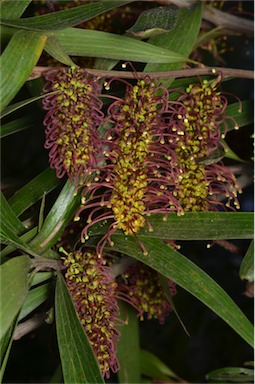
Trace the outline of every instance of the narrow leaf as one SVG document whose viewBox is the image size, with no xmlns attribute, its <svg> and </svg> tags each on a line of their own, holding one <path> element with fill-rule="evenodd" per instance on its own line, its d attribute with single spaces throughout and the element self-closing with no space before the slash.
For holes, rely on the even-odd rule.
<svg viewBox="0 0 255 384">
<path fill-rule="evenodd" d="M 117 355 L 120 365 L 120 369 L 118 373 L 118 378 L 120 383 L 141 383 L 140 366 L 140 359 L 139 336 L 139 328 L 138 323 L 137 312 L 129 305 L 123 302 L 119 302 L 119 306 L 121 314 L 120 317 L 126 324 L 119 328 L 121 335 L 120 339 L 118 343 L 118 351 Z"/>
<path fill-rule="evenodd" d="M 1 223 L 0 232 L 0 243 L 5 244 L 9 246 L 11 246 L 17 249 L 23 250 L 24 252 L 29 254 L 35 257 L 38 257 L 38 254 L 27 244 L 19 237 L 17 236 L 12 227 L 9 226 L 7 222 L 3 222 Z"/>
<path fill-rule="evenodd" d="M 141 373 L 146 376 L 154 379 L 158 379 L 166 381 L 169 381 L 169 378 L 179 381 L 179 379 L 177 375 L 164 363 L 156 356 L 152 353 L 146 350 L 142 349 L 141 348 L 140 355 Z"/>
<path fill-rule="evenodd" d="M 254 280 L 254 241 L 252 241 L 241 264 L 240 269 L 240 278 L 248 280 L 249 282 L 253 282 Z"/>
<path fill-rule="evenodd" d="M 227 122 L 227 131 L 231 130 L 245 126 L 253 123 L 254 119 L 254 105 L 252 101 L 253 100 L 245 100 L 241 102 L 241 107 L 239 102 L 228 105 L 225 112 L 227 116 L 231 116 L 234 120 L 228 119 Z M 224 125 L 221 125 L 221 131 L 224 132 L 226 128 Z"/>
<path fill-rule="evenodd" d="M 13 335 L 17 324 L 17 320 L 14 320 L 11 324 L 8 329 L 5 333 L 0 342 L 0 369 L 0 381 L 2 384 L 5 370 L 8 360 L 13 340 Z"/>
<path fill-rule="evenodd" d="M 179 9 L 173 5 L 168 6 L 158 7 L 143 11 L 139 16 L 135 23 L 127 32 L 137 37 L 142 38 L 148 38 L 166 32 L 168 32 L 173 29 L 176 25 Z"/>
<path fill-rule="evenodd" d="M 185 333 L 190 337 L 190 335 L 178 312 L 174 304 L 173 298 L 171 295 L 168 283 L 168 279 L 162 275 L 158 273 L 159 278 L 163 289 L 167 299 L 169 302 L 173 310 Z"/>
<path fill-rule="evenodd" d="M 50 286 L 52 285 L 49 283 L 36 288 L 34 288 L 29 291 L 25 301 L 21 309 L 18 319 L 19 322 L 23 319 L 40 305 L 48 298 Z"/>
<path fill-rule="evenodd" d="M 51 93 L 50 93 L 38 96 L 32 97 L 28 99 L 24 100 L 21 101 L 10 105 L 3 110 L 0 117 L 2 118 L 30 104 L 43 98 L 48 95 L 55 93 L 53 92 Z"/>
<path fill-rule="evenodd" d="M 215 370 L 206 375 L 206 379 L 210 382 L 215 383 L 239 383 L 237 384 L 246 383 L 253 383 L 254 381 L 254 371 L 255 370 L 246 368 L 238 367 L 225 367 L 227 368 L 223 368 Z"/>
<path fill-rule="evenodd" d="M 37 176 L 31 181 L 28 183 L 12 196 L 8 202 L 13 211 L 18 216 L 31 206 L 36 202 L 41 199 L 44 193 L 48 193 L 56 187 L 60 182 L 60 180 L 56 178 L 54 170 L 48 168 Z"/>
<path fill-rule="evenodd" d="M 43 224 L 42 228 L 40 232 L 30 243 L 31 247 L 37 251 L 40 254 L 48 250 L 55 244 L 63 230 L 69 222 L 75 213 L 78 208 L 80 203 L 80 199 L 79 195 L 75 195 L 76 187 L 71 184 L 69 180 L 68 180 L 63 188 L 61 192 L 47 216 Z"/>
<path fill-rule="evenodd" d="M 246 162 L 240 158 L 228 145 L 225 141 L 222 140 L 223 144 L 224 142 L 225 153 L 225 157 L 233 160 L 241 162 Z"/>
<path fill-rule="evenodd" d="M 57 334 L 60 356 L 61 357 L 62 369 L 65 383 L 89 383 L 104 383 L 98 364 L 89 341 L 85 333 L 78 317 L 70 295 L 67 288 L 63 277 L 59 273 L 56 286 L 55 311 Z"/>
<path fill-rule="evenodd" d="M 20 237 L 19 239 L 23 242 L 21 243 L 25 243 L 25 244 L 34 238 L 37 233 L 37 227 L 35 227 L 33 228 L 21 236 Z M 5 257 L 15 250 L 16 250 L 16 247 L 9 245 L 1 251 L 1 263 L 2 263 Z"/>
<path fill-rule="evenodd" d="M 71 66 L 76 65 L 66 53 L 60 43 L 56 36 L 50 36 L 47 40 L 47 41 L 44 48 L 47 53 L 55 59 L 60 62 L 66 65 Z"/>
<path fill-rule="evenodd" d="M 156 239 L 148 238 L 143 238 L 143 244 L 149 254 L 145 256 L 137 244 L 137 240 L 133 237 L 119 236 L 112 235 L 112 239 L 115 245 L 111 249 L 128 255 L 142 262 L 173 281 L 193 295 L 213 311 L 227 323 L 231 327 L 249 344 L 253 347 L 253 334 L 254 330 L 252 325 L 239 308 L 221 287 L 208 275 L 195 264 L 178 252 L 173 250 L 164 243 Z"/>
<path fill-rule="evenodd" d="M 130 3 L 132 1 L 121 1 L 116 0 L 112 1 L 105 1 L 88 4 L 79 6 L 69 9 L 33 17 L 20 19 L 21 20 L 5 20 L 2 16 L 1 23 L 8 26 L 25 29 L 30 29 L 38 31 L 43 31 L 59 29 L 63 29 L 67 27 L 74 26 L 91 19 L 107 11 L 120 6 Z"/>
<path fill-rule="evenodd" d="M 39 272 L 37 273 L 36 273 L 32 281 L 31 286 L 35 286 L 39 284 L 48 280 L 53 277 L 53 272 Z"/>
<path fill-rule="evenodd" d="M 19 234 L 24 233 L 25 229 L 24 225 L 21 222 L 5 198 L 2 192 L 0 194 L 0 220 L 10 227 L 15 234 Z"/>
<path fill-rule="evenodd" d="M 51 33 L 51 35 L 56 36 L 63 47 L 66 53 L 70 55 L 90 57 L 95 57 L 143 62 L 160 63 L 168 63 L 183 62 L 186 60 L 181 55 L 175 52 L 157 47 L 145 42 L 140 41 L 121 35 L 93 30 L 88 30 L 76 28 L 68 28 L 63 30 Z"/>
<path fill-rule="evenodd" d="M 21 131 L 32 127 L 37 123 L 38 123 L 38 116 L 37 118 L 31 114 L 17 119 L 9 122 L 0 126 L 0 138 L 3 138 L 7 136 Z"/>
<path fill-rule="evenodd" d="M 29 288 L 29 281 L 28 274 L 32 264 L 30 259 L 26 256 L 19 256 L 9 260 L 0 267 L 0 276 L 1 274 L 0 285 L 1 289 L 0 290 L 1 305 L 0 312 L 0 340 L 4 335 L 5 333 L 11 325 L 18 313 L 27 295 Z"/>
<path fill-rule="evenodd" d="M 10 0 L 8 1 L 2 1 L 1 4 L 1 18 L 10 20 L 13 19 L 18 19 L 23 13 L 28 6 L 30 4 L 31 0 Z"/>
<path fill-rule="evenodd" d="M 142 228 L 137 235 L 142 239 L 147 237 L 165 240 L 204 240 L 237 239 L 252 239 L 254 236 L 254 214 L 250 212 L 194 212 L 189 212 L 182 216 L 178 216 L 174 213 L 170 213 L 165 221 L 164 214 L 151 214 L 148 219 L 154 231 L 149 231 L 147 227 Z M 89 236 L 102 235 L 106 233 L 110 224 L 110 221 L 105 221 L 91 227 L 88 233 Z M 123 231 L 116 231 L 115 236 L 123 236 Z"/>
<path fill-rule="evenodd" d="M 188 58 L 193 49 L 195 43 L 199 32 L 202 18 L 202 4 L 200 4 L 188 9 L 184 8 L 180 9 L 176 25 L 174 29 L 169 32 L 153 37 L 149 39 L 149 43 L 161 48 L 168 49 L 172 50 L 187 58 Z M 156 71 L 176 70 L 182 68 L 185 61 L 177 63 L 157 64 L 147 64 L 144 70 L 145 72 Z M 174 79 L 168 79 L 161 82 L 168 88 L 172 83 Z"/>
<path fill-rule="evenodd" d="M 47 38 L 46 36 L 36 32 L 26 31 L 20 30 L 15 33 L 0 58 L 1 73 L 0 82 L 1 95 L 0 100 L 0 112 L 4 109 L 14 97 L 27 79 L 33 68 L 36 64 L 41 54 Z M 17 62 L 18 64 L 18 71 L 17 68 Z"/>
</svg>

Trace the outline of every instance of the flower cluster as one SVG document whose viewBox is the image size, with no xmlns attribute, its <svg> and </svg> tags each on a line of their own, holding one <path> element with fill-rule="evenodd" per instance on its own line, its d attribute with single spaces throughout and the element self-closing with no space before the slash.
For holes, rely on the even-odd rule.
<svg viewBox="0 0 255 384">
<path fill-rule="evenodd" d="M 108 109 L 108 116 L 106 120 L 109 126 L 106 133 L 104 141 L 106 162 L 105 166 L 100 169 L 95 178 L 83 191 L 84 203 L 76 216 L 76 220 L 84 209 L 93 209 L 88 217 L 87 225 L 81 234 L 86 240 L 88 228 L 96 222 L 110 218 L 114 220 L 104 240 L 111 242 L 110 236 L 117 229 L 122 229 L 126 235 L 135 235 L 147 222 L 145 215 L 156 212 L 166 214 L 172 210 L 179 214 L 183 213 L 181 205 L 172 192 L 180 176 L 176 154 L 167 139 L 166 124 L 164 114 L 168 113 L 168 92 L 164 88 L 162 96 L 157 95 L 159 88 L 148 76 L 143 80 L 139 80 L 135 86 L 127 84 L 125 98 L 115 100 Z M 90 192 L 89 199 L 84 198 Z"/>
<path fill-rule="evenodd" d="M 178 158 L 179 168 L 181 175 L 178 183 L 176 183 L 174 195 L 183 207 L 185 211 L 200 211 L 215 210 L 220 203 L 217 198 L 217 195 L 223 195 L 228 199 L 225 206 L 230 207 L 232 201 L 238 209 L 237 192 L 241 192 L 233 174 L 225 167 L 221 164 L 214 163 L 206 165 L 203 159 L 222 146 L 221 139 L 221 126 L 227 128 L 226 120 L 231 118 L 226 116 L 225 112 L 227 104 L 227 100 L 217 89 L 217 84 L 204 80 L 202 84 L 190 85 L 187 89 L 185 94 L 181 95 L 177 101 L 174 114 L 173 112 L 169 119 L 169 140 L 174 147 Z"/>
<path fill-rule="evenodd" d="M 46 73 L 46 80 L 48 81 L 44 88 L 44 93 L 50 93 L 43 98 L 43 108 L 48 111 L 43 123 L 46 127 L 45 131 L 46 135 L 45 148 L 50 149 L 49 156 L 50 166 L 56 169 L 57 177 L 61 178 L 66 174 L 75 185 L 79 185 L 84 183 L 87 175 L 89 175 L 97 165 L 102 151 L 102 146 L 97 129 L 97 127 L 103 122 L 102 103 L 97 96 L 100 90 L 96 77 L 90 75 L 83 69 L 76 67 L 55 69 Z"/>
<path fill-rule="evenodd" d="M 166 297 L 159 278 L 157 272 L 141 263 L 135 263 L 128 267 L 125 272 L 118 272 L 122 275 L 118 277 L 112 274 L 112 268 L 116 262 L 119 266 L 122 261 L 121 255 L 115 255 L 116 261 L 111 257 L 98 258 L 97 254 L 93 249 L 84 251 L 80 250 L 66 252 L 61 245 L 59 249 L 64 255 L 63 264 L 66 269 L 65 276 L 67 286 L 73 300 L 77 313 L 87 335 L 99 364 L 102 374 L 108 378 L 110 375 L 110 371 L 117 372 L 119 368 L 119 363 L 117 359 L 117 344 L 120 334 L 116 327 L 122 326 L 125 322 L 119 319 L 119 311 L 118 300 L 123 300 L 133 306 L 137 311 L 138 316 L 142 321 L 145 316 L 149 319 L 156 318 L 162 325 L 167 317 L 172 310 L 172 307 Z M 168 280 L 169 294 L 173 297 L 176 293 L 175 282 Z M 65 244 L 71 249 L 71 236 Z M 59 244 L 63 244 L 63 239 L 61 239 Z"/>
<path fill-rule="evenodd" d="M 166 318 L 172 310 L 171 306 L 162 287 L 160 279 L 157 273 L 152 269 L 141 263 L 136 263 L 129 267 L 122 276 L 125 283 L 120 283 L 118 289 L 127 295 L 129 303 L 138 310 L 138 315 L 140 320 L 144 320 L 144 314 L 149 319 L 155 318 L 159 320 L 160 324 L 164 323 Z M 176 287 L 174 282 L 168 279 L 168 286 L 170 295 L 173 296 L 176 294 Z"/>
<path fill-rule="evenodd" d="M 78 315 L 92 346 L 100 366 L 103 375 L 110 376 L 110 368 L 113 372 L 117 372 L 119 366 L 116 354 L 117 349 L 116 344 L 119 337 L 119 333 L 115 327 L 121 323 L 118 318 L 119 312 L 116 296 L 116 291 L 117 283 L 111 277 L 103 259 L 99 259 L 97 255 L 94 251 L 88 252 L 77 251 L 70 252 L 64 260 L 64 264 L 67 268 L 65 276 L 67 284 L 69 290 L 76 308 Z"/>
<path fill-rule="evenodd" d="M 189 86 L 180 96 L 177 101 L 170 104 L 168 91 L 163 87 L 157 86 L 148 76 L 132 85 L 127 82 L 123 99 L 111 96 L 114 100 L 107 110 L 107 116 L 103 120 L 102 103 L 98 98 L 100 89 L 96 79 L 80 68 L 70 68 L 48 73 L 45 92 L 56 92 L 44 97 L 43 105 L 48 112 L 44 122 L 46 126 L 46 147 L 50 149 L 50 163 L 57 171 L 57 176 L 61 177 L 66 173 L 73 183 L 82 189 L 82 203 L 71 224 L 62 237 L 59 244 L 69 251 L 63 263 L 67 269 L 65 277 L 78 314 L 98 359 L 103 375 L 109 378 L 110 370 L 117 372 L 116 344 L 119 336 L 116 326 L 120 325 L 117 299 L 125 300 L 138 310 L 138 318 L 157 318 L 161 324 L 172 309 L 163 289 L 158 274 L 153 270 L 140 263 L 129 265 L 125 272 L 121 271 L 116 279 L 112 276 L 113 259 L 103 256 L 103 250 L 107 242 L 112 243 L 111 236 L 118 228 L 126 235 L 135 235 L 145 254 L 146 250 L 139 237 L 139 230 L 146 225 L 152 230 L 148 217 L 151 213 L 162 213 L 167 217 L 168 212 L 175 212 L 179 215 L 189 212 L 216 210 L 219 206 L 238 208 L 237 194 L 240 190 L 232 173 L 221 163 L 206 161 L 214 152 L 223 147 L 221 140 L 227 129 L 227 119 L 233 119 L 226 115 L 227 99 L 218 89 L 218 80 Z M 72 251 L 74 242 L 78 248 L 88 238 L 90 226 L 109 219 L 108 231 L 97 244 L 96 251 Z M 176 293 L 174 282 L 169 281 L 168 286 L 171 297 Z M 97 128 L 100 124 L 106 132 L 100 140 Z M 223 204 L 219 198 L 223 195 L 228 200 Z M 116 258 L 121 264 L 122 256 L 118 254 Z M 77 240 L 77 232 L 82 235 Z"/>
</svg>

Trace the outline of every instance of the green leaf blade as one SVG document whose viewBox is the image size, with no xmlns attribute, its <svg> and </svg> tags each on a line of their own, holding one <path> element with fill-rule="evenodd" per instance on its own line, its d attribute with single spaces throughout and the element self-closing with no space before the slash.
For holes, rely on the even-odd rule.
<svg viewBox="0 0 255 384">
<path fill-rule="evenodd" d="M 17 315 L 24 302 L 28 292 L 29 288 L 29 271 L 32 265 L 32 263 L 28 256 L 19 256 L 9 260 L 0 267 L 1 281 L 1 285 L 0 296 L 1 300 L 0 321 L 1 325 L 0 330 L 0 338 L 2 338 Z"/>
<path fill-rule="evenodd" d="M 55 170 L 48 168 L 37 176 L 18 191 L 10 198 L 8 202 L 10 206 L 17 216 L 21 215 L 24 211 L 30 207 L 41 198 L 46 193 L 48 193 L 56 187 L 60 182 L 60 180 L 56 178 L 55 174 Z"/>
<path fill-rule="evenodd" d="M 178 252 L 173 250 L 168 246 L 160 241 L 155 239 L 147 238 L 142 239 L 144 246 L 149 254 L 145 256 L 140 249 L 138 249 L 136 239 L 132 237 L 118 236 L 113 235 L 112 238 L 114 245 L 111 249 L 128 255 L 142 262 L 168 278 L 176 282 L 176 284 L 182 287 L 202 302 L 220 317 L 231 327 L 249 344 L 253 347 L 253 338 L 254 330 L 252 325 L 239 308 L 221 287 L 208 275 L 191 261 Z"/>
<path fill-rule="evenodd" d="M 139 330 L 137 314 L 136 310 L 126 303 L 119 300 L 120 318 L 127 323 L 119 328 L 121 335 L 120 339 L 118 343 L 118 348 L 117 357 L 119 361 L 120 365 L 120 369 L 118 373 L 118 378 L 120 383 L 141 383 L 140 364 L 140 359 L 139 336 Z"/>
<path fill-rule="evenodd" d="M 165 49 L 169 49 L 177 52 L 184 57 L 188 58 L 193 49 L 199 32 L 202 19 L 202 4 L 200 4 L 188 9 L 184 8 L 180 9 L 176 25 L 174 29 L 169 32 L 153 37 L 149 39 L 149 43 L 154 45 Z M 177 63 L 171 63 L 163 64 L 165 63 L 155 64 L 157 63 L 152 64 L 148 63 L 144 70 L 145 72 L 164 71 L 174 70 L 181 69 L 185 61 Z M 169 87 L 172 83 L 174 79 L 168 79 L 161 82 L 165 85 L 163 86 Z"/>
<path fill-rule="evenodd" d="M 147 62 L 156 63 L 154 62 L 163 63 L 184 62 L 185 58 L 179 54 L 170 50 L 157 47 L 151 44 L 140 41 L 121 35 L 93 30 L 88 30 L 76 28 L 67 28 L 61 31 L 51 32 L 53 36 L 57 37 L 60 43 L 68 55 L 91 57 L 114 59 L 130 61 Z"/>
<path fill-rule="evenodd" d="M 254 236 L 254 214 L 250 212 L 200 212 L 198 213 L 188 212 L 183 216 L 179 216 L 174 213 L 170 213 L 167 218 L 167 220 L 164 220 L 165 216 L 162 214 L 152 214 L 147 218 L 153 229 L 152 233 L 147 227 L 142 228 L 138 233 L 138 236 L 142 239 L 149 237 L 164 240 L 209 240 L 232 239 L 252 239 Z M 109 225 L 109 220 L 102 223 L 96 224 L 89 229 L 88 234 L 90 236 L 102 235 L 107 232 Z M 116 231 L 115 236 L 123 236 L 123 231 Z"/>
<path fill-rule="evenodd" d="M 2 111 L 14 97 L 27 79 L 33 68 L 36 64 L 41 54 L 47 38 L 46 36 L 36 32 L 30 32 L 21 30 L 16 32 L 5 49 L 0 58 L 1 73 L 0 84 L 1 91 L 0 100 L 0 110 Z M 17 63 L 19 63 L 19 69 L 17 72 Z"/>
<path fill-rule="evenodd" d="M 143 11 L 139 16 L 135 23 L 127 32 L 134 35 L 140 38 L 148 38 L 156 35 L 162 33 L 167 32 L 171 30 L 175 27 L 177 20 L 179 9 L 173 5 L 168 6 L 154 8 L 147 10 Z"/>
<path fill-rule="evenodd" d="M 30 246 L 34 249 L 40 254 L 48 250 L 55 244 L 63 230 L 70 221 L 73 216 L 78 208 L 80 204 L 80 196 L 75 194 L 76 190 L 76 187 L 70 183 L 69 179 L 64 186 L 53 206 L 48 214 L 38 235 L 30 242 Z"/>
<path fill-rule="evenodd" d="M 104 383 L 99 367 L 90 344 L 79 320 L 70 295 L 67 288 L 63 277 L 59 274 L 57 279 L 55 305 L 57 334 L 63 374 L 65 383 L 89 383 Z"/>
<path fill-rule="evenodd" d="M 30 29 L 36 31 L 45 31 L 52 30 L 61 29 L 77 25 L 83 22 L 85 22 L 105 12 L 117 7 L 122 6 L 131 2 L 131 1 L 117 1 L 111 1 L 97 2 L 93 4 L 88 4 L 79 6 L 69 9 L 33 17 L 20 19 L 21 20 L 6 20 L 2 16 L 1 23 L 8 26 L 25 29 Z"/>
<path fill-rule="evenodd" d="M 25 301 L 21 309 L 18 319 L 19 322 L 23 319 L 34 310 L 44 302 L 48 297 L 49 294 L 50 282 L 39 287 L 33 289 L 29 291 Z"/>
<path fill-rule="evenodd" d="M 21 16 L 32 0 L 11 0 L 3 2 L 2 1 L 1 8 L 1 18 L 9 20 L 18 18 Z"/>
<path fill-rule="evenodd" d="M 249 282 L 253 282 L 254 280 L 254 239 L 250 244 L 250 245 L 241 264 L 240 269 L 240 278 L 248 280 Z"/>
</svg>

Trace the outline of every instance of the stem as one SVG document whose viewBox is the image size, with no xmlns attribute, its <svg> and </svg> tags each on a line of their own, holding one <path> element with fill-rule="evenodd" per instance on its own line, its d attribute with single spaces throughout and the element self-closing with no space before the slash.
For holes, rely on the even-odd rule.
<svg viewBox="0 0 255 384">
<path fill-rule="evenodd" d="M 254 26 L 253 21 L 248 19 L 229 14 L 230 13 L 224 12 L 223 12 L 215 8 L 209 6 L 207 7 L 206 7 L 203 13 L 203 19 L 204 19 L 214 24 L 214 25 L 222 27 L 222 28 L 237 32 L 240 34 L 243 33 L 247 35 L 252 37 L 254 33 Z"/>
<path fill-rule="evenodd" d="M 195 68 L 179 70 L 170 71 L 150 72 L 132 72 L 108 70 L 101 70 L 86 68 L 87 72 L 95 76 L 113 78 L 129 78 L 133 79 L 138 77 L 141 78 L 148 76 L 151 78 L 183 78 L 196 76 L 209 75 L 220 75 L 224 77 L 231 77 L 253 79 L 254 77 L 254 71 L 250 70 L 237 69 L 233 68 L 213 67 L 204 67 L 202 68 Z M 28 79 L 34 79 L 41 76 L 46 71 L 52 69 L 52 67 L 40 67 L 36 66 Z"/>
</svg>

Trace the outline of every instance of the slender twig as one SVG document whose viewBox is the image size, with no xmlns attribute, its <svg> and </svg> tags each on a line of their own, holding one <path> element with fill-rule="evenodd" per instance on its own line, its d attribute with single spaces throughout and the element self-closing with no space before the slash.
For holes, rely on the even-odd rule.
<svg viewBox="0 0 255 384">
<path fill-rule="evenodd" d="M 224 12 L 212 6 L 208 5 L 204 10 L 202 15 L 203 19 L 208 21 L 214 25 L 222 27 L 222 29 L 236 32 L 239 34 L 244 34 L 251 37 L 254 35 L 254 26 L 253 21 L 239 16 L 233 15 L 227 12 Z M 197 1 L 191 0 L 155 0 L 161 5 L 166 5 L 174 4 L 179 7 L 189 7 L 193 5 Z"/>
<path fill-rule="evenodd" d="M 235 31 L 241 34 L 242 33 L 252 37 L 254 33 L 254 26 L 253 21 L 246 18 L 239 17 L 209 6 L 204 10 L 203 14 L 203 18 L 217 26 L 219 26 L 225 29 L 228 29 L 232 31 Z"/>
<path fill-rule="evenodd" d="M 109 78 L 123 78 L 127 79 L 129 78 L 133 79 L 137 77 L 139 78 L 143 78 L 150 75 L 150 78 L 184 78 L 196 76 L 209 75 L 220 75 L 223 77 L 231 77 L 253 79 L 254 77 L 254 71 L 250 70 L 238 69 L 233 68 L 213 67 L 203 67 L 201 68 L 195 68 L 179 70 L 170 71 L 150 72 L 136 72 L 108 70 L 102 70 L 86 68 L 87 72 L 95 76 Z M 44 67 L 36 66 L 31 74 L 29 78 L 30 80 L 41 76 L 44 72 L 55 68 L 53 67 Z"/>
<path fill-rule="evenodd" d="M 13 340 L 18 340 L 22 338 L 22 337 L 38 328 L 45 323 L 45 322 L 47 318 L 47 314 L 45 313 L 41 314 L 37 314 L 35 315 L 30 319 L 24 322 L 19 324 L 16 328 L 14 333 Z"/>
</svg>

